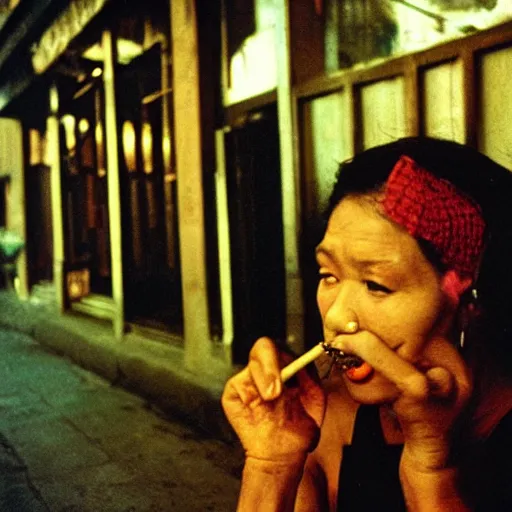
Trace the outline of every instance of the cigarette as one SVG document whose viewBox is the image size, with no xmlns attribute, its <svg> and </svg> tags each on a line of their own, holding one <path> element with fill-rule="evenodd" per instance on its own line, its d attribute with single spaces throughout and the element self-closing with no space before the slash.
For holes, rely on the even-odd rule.
<svg viewBox="0 0 512 512">
<path fill-rule="evenodd" d="M 323 354 L 327 354 L 333 358 L 335 364 L 344 370 L 359 366 L 364 362 L 357 356 L 349 354 L 345 354 L 340 350 L 324 342 L 320 342 L 311 349 L 293 361 L 281 370 L 281 381 L 284 383 L 292 377 L 298 372 Z"/>
<path fill-rule="evenodd" d="M 326 353 L 321 342 L 299 357 L 293 361 L 288 365 L 281 370 L 281 381 L 284 383 L 296 374 L 296 373 L 315 360 L 321 355 Z"/>
</svg>

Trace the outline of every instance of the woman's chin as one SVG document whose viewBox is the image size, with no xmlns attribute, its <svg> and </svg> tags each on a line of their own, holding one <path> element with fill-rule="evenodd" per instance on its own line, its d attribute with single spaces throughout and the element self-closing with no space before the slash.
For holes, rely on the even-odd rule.
<svg viewBox="0 0 512 512">
<path fill-rule="evenodd" d="M 345 372 L 343 377 L 347 390 L 355 401 L 364 404 L 370 404 L 385 403 L 391 401 L 396 398 L 398 392 L 395 385 L 373 370 L 372 372 L 363 379 L 357 380 L 352 379 Z"/>
</svg>

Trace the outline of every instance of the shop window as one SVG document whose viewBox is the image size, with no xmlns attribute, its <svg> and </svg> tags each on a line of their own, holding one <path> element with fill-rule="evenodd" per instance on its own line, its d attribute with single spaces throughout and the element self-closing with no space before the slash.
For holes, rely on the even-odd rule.
<svg viewBox="0 0 512 512">
<path fill-rule="evenodd" d="M 426 69 L 423 78 L 423 99 L 424 129 L 425 135 L 453 140 L 463 143 L 466 137 L 465 119 L 463 102 L 464 98 L 460 93 L 463 89 L 463 71 L 461 59 L 445 63 Z"/>
<path fill-rule="evenodd" d="M 304 124 L 311 128 L 304 132 L 304 152 L 307 164 L 306 175 L 307 184 L 304 189 L 306 207 L 309 214 L 320 215 L 327 206 L 329 196 L 337 174 L 339 163 L 350 157 L 348 114 L 348 104 L 345 91 L 340 91 L 313 99 L 304 105 Z"/>
<path fill-rule="evenodd" d="M 225 15 L 227 23 L 228 74 L 226 88 L 224 92 L 224 104 L 229 105 L 266 92 L 275 89 L 277 82 L 275 20 L 275 0 L 226 0 Z"/>
<path fill-rule="evenodd" d="M 510 86 L 512 78 L 512 45 L 493 52 L 482 54 L 479 65 L 481 72 L 481 101 L 482 107 L 481 122 L 479 126 L 480 142 L 482 150 L 489 156 L 505 167 L 512 169 L 512 134 L 510 128 L 510 121 L 512 114 L 512 90 Z"/>
<path fill-rule="evenodd" d="M 461 38 L 512 18 L 509 0 L 326 0 L 324 7 L 325 11 L 325 56 L 326 68 L 329 72 L 425 49 L 449 40 Z"/>
</svg>

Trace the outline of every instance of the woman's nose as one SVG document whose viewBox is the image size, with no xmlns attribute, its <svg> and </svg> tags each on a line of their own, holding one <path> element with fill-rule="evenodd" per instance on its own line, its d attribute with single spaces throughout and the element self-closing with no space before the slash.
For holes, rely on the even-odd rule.
<svg viewBox="0 0 512 512">
<path fill-rule="evenodd" d="M 356 332 L 359 327 L 359 320 L 357 312 L 357 307 L 356 292 L 350 283 L 344 283 L 339 286 L 338 291 L 333 301 L 329 307 L 324 318 L 324 327 L 329 331 L 335 334 L 350 333 Z"/>
</svg>

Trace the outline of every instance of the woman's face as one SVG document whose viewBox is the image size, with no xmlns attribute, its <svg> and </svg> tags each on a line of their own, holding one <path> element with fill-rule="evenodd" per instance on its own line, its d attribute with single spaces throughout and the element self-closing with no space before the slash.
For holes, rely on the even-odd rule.
<svg viewBox="0 0 512 512">
<path fill-rule="evenodd" d="M 422 252 L 417 243 L 404 229 L 378 214 L 378 203 L 373 196 L 360 197 L 347 197 L 340 202 L 331 215 L 325 235 L 317 250 L 320 278 L 317 293 L 317 300 L 323 323 L 324 339 L 329 342 L 343 333 L 348 322 L 358 321 L 360 333 L 366 330 L 387 345 L 401 357 L 412 363 L 420 363 L 433 333 L 446 328 L 448 313 L 447 302 L 441 288 L 441 278 Z M 356 400 L 365 403 L 376 403 L 392 400 L 396 393 L 396 388 L 391 382 L 376 372 L 372 372 L 364 380 L 357 380 L 345 372 L 344 377 L 349 391 Z M 357 334 L 350 334 L 356 343 Z"/>
</svg>

